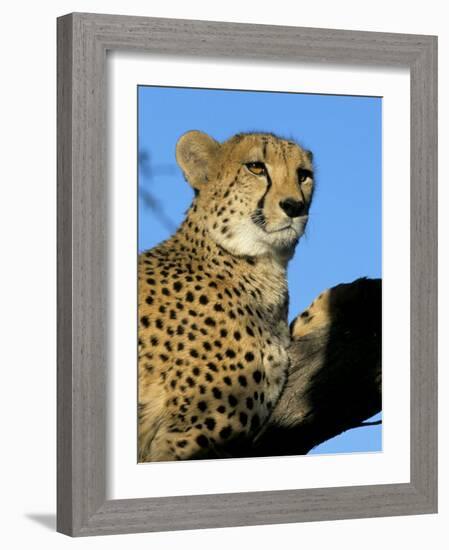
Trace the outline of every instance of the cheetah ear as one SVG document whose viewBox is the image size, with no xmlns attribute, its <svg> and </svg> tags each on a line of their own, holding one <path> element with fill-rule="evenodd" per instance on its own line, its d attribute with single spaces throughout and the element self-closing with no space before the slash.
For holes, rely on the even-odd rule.
<svg viewBox="0 0 449 550">
<path fill-rule="evenodd" d="M 176 159 L 187 180 L 193 188 L 200 189 L 206 185 L 210 179 L 217 162 L 220 148 L 220 144 L 207 134 L 199 131 L 193 130 L 182 135 L 178 141 L 176 148 Z"/>
</svg>

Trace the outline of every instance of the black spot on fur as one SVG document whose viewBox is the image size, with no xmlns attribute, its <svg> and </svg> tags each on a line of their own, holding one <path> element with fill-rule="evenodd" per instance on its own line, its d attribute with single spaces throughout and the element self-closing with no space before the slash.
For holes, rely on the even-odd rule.
<svg viewBox="0 0 449 550">
<path fill-rule="evenodd" d="M 142 316 L 140 319 L 141 324 L 145 327 L 148 328 L 150 324 L 148 316 Z"/>
<path fill-rule="evenodd" d="M 248 415 L 246 413 L 242 412 L 241 412 L 239 416 L 239 418 L 240 422 L 243 427 L 247 425 L 248 419 Z"/>
<path fill-rule="evenodd" d="M 253 372 L 253 378 L 256 383 L 260 383 L 260 382 L 262 378 L 262 374 L 260 370 L 257 370 Z"/>
<path fill-rule="evenodd" d="M 214 419 L 212 418 L 206 418 L 205 422 L 204 422 L 209 431 L 213 431 L 215 427 L 216 423 Z"/>
<path fill-rule="evenodd" d="M 238 401 L 234 395 L 230 394 L 228 398 L 228 401 L 231 406 L 234 407 L 237 405 Z"/>
<path fill-rule="evenodd" d="M 239 383 L 242 387 L 246 387 L 247 385 L 247 380 L 245 376 L 241 375 L 238 378 Z"/>
<path fill-rule="evenodd" d="M 209 446 L 209 442 L 208 438 L 205 435 L 201 434 L 196 439 L 197 444 L 202 448 L 206 448 Z"/>
<path fill-rule="evenodd" d="M 231 426 L 227 426 L 220 430 L 219 435 L 222 439 L 227 439 L 231 436 L 232 432 L 232 428 Z"/>
</svg>

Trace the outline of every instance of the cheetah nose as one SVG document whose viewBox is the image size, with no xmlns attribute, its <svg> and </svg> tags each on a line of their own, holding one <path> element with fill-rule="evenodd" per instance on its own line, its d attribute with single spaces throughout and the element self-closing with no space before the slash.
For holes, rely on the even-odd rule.
<svg viewBox="0 0 449 550">
<path fill-rule="evenodd" d="M 284 212 L 291 218 L 300 217 L 304 212 L 304 202 L 296 200 L 292 198 L 287 198 L 287 199 L 280 201 L 279 205 Z"/>
</svg>

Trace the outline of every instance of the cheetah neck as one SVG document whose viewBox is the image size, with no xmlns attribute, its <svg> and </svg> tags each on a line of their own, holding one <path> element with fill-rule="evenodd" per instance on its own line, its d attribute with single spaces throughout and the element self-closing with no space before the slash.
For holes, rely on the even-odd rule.
<svg viewBox="0 0 449 550">
<path fill-rule="evenodd" d="M 196 260 L 205 262 L 217 257 L 221 257 L 234 260 L 234 262 L 242 262 L 243 265 L 269 269 L 270 271 L 275 270 L 277 276 L 281 273 L 285 273 L 291 254 L 283 255 L 277 252 L 262 254 L 256 256 L 244 255 L 238 255 L 226 249 L 226 247 L 216 242 L 207 227 L 206 220 L 206 214 L 201 214 L 198 210 L 195 200 L 188 211 L 184 221 L 170 240 L 174 244 L 179 248 L 181 252 Z"/>
<path fill-rule="evenodd" d="M 207 228 L 204 217 L 199 213 L 194 203 L 188 212 L 184 221 L 173 236 L 165 242 L 163 246 L 167 251 L 176 252 L 177 257 L 192 267 L 192 271 L 198 269 L 205 272 L 213 273 L 226 284 L 238 285 L 242 283 L 249 289 L 252 301 L 256 296 L 260 305 L 265 305 L 271 312 L 284 309 L 288 294 L 286 274 L 287 259 L 268 254 L 255 257 L 234 255 L 225 249 L 212 238 Z"/>
</svg>

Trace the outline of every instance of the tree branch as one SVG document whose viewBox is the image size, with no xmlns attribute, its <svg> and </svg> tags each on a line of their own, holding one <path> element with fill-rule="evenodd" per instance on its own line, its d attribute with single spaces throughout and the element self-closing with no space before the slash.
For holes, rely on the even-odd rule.
<svg viewBox="0 0 449 550">
<path fill-rule="evenodd" d="M 375 421 L 363 422 L 358 426 L 355 427 L 362 427 L 373 426 L 380 425 L 382 424 L 382 420 L 379 420 Z"/>
<path fill-rule="evenodd" d="M 292 344 L 290 349 L 291 365 L 287 384 L 270 420 L 256 439 L 250 453 L 254 456 L 292 455 L 305 454 L 317 445 L 349 429 L 362 425 L 373 425 L 381 422 L 362 423 L 381 410 L 381 280 L 359 279 L 352 283 L 339 285 L 324 293 L 300 316 L 292 324 Z M 244 455 L 248 456 L 247 448 Z"/>
</svg>

